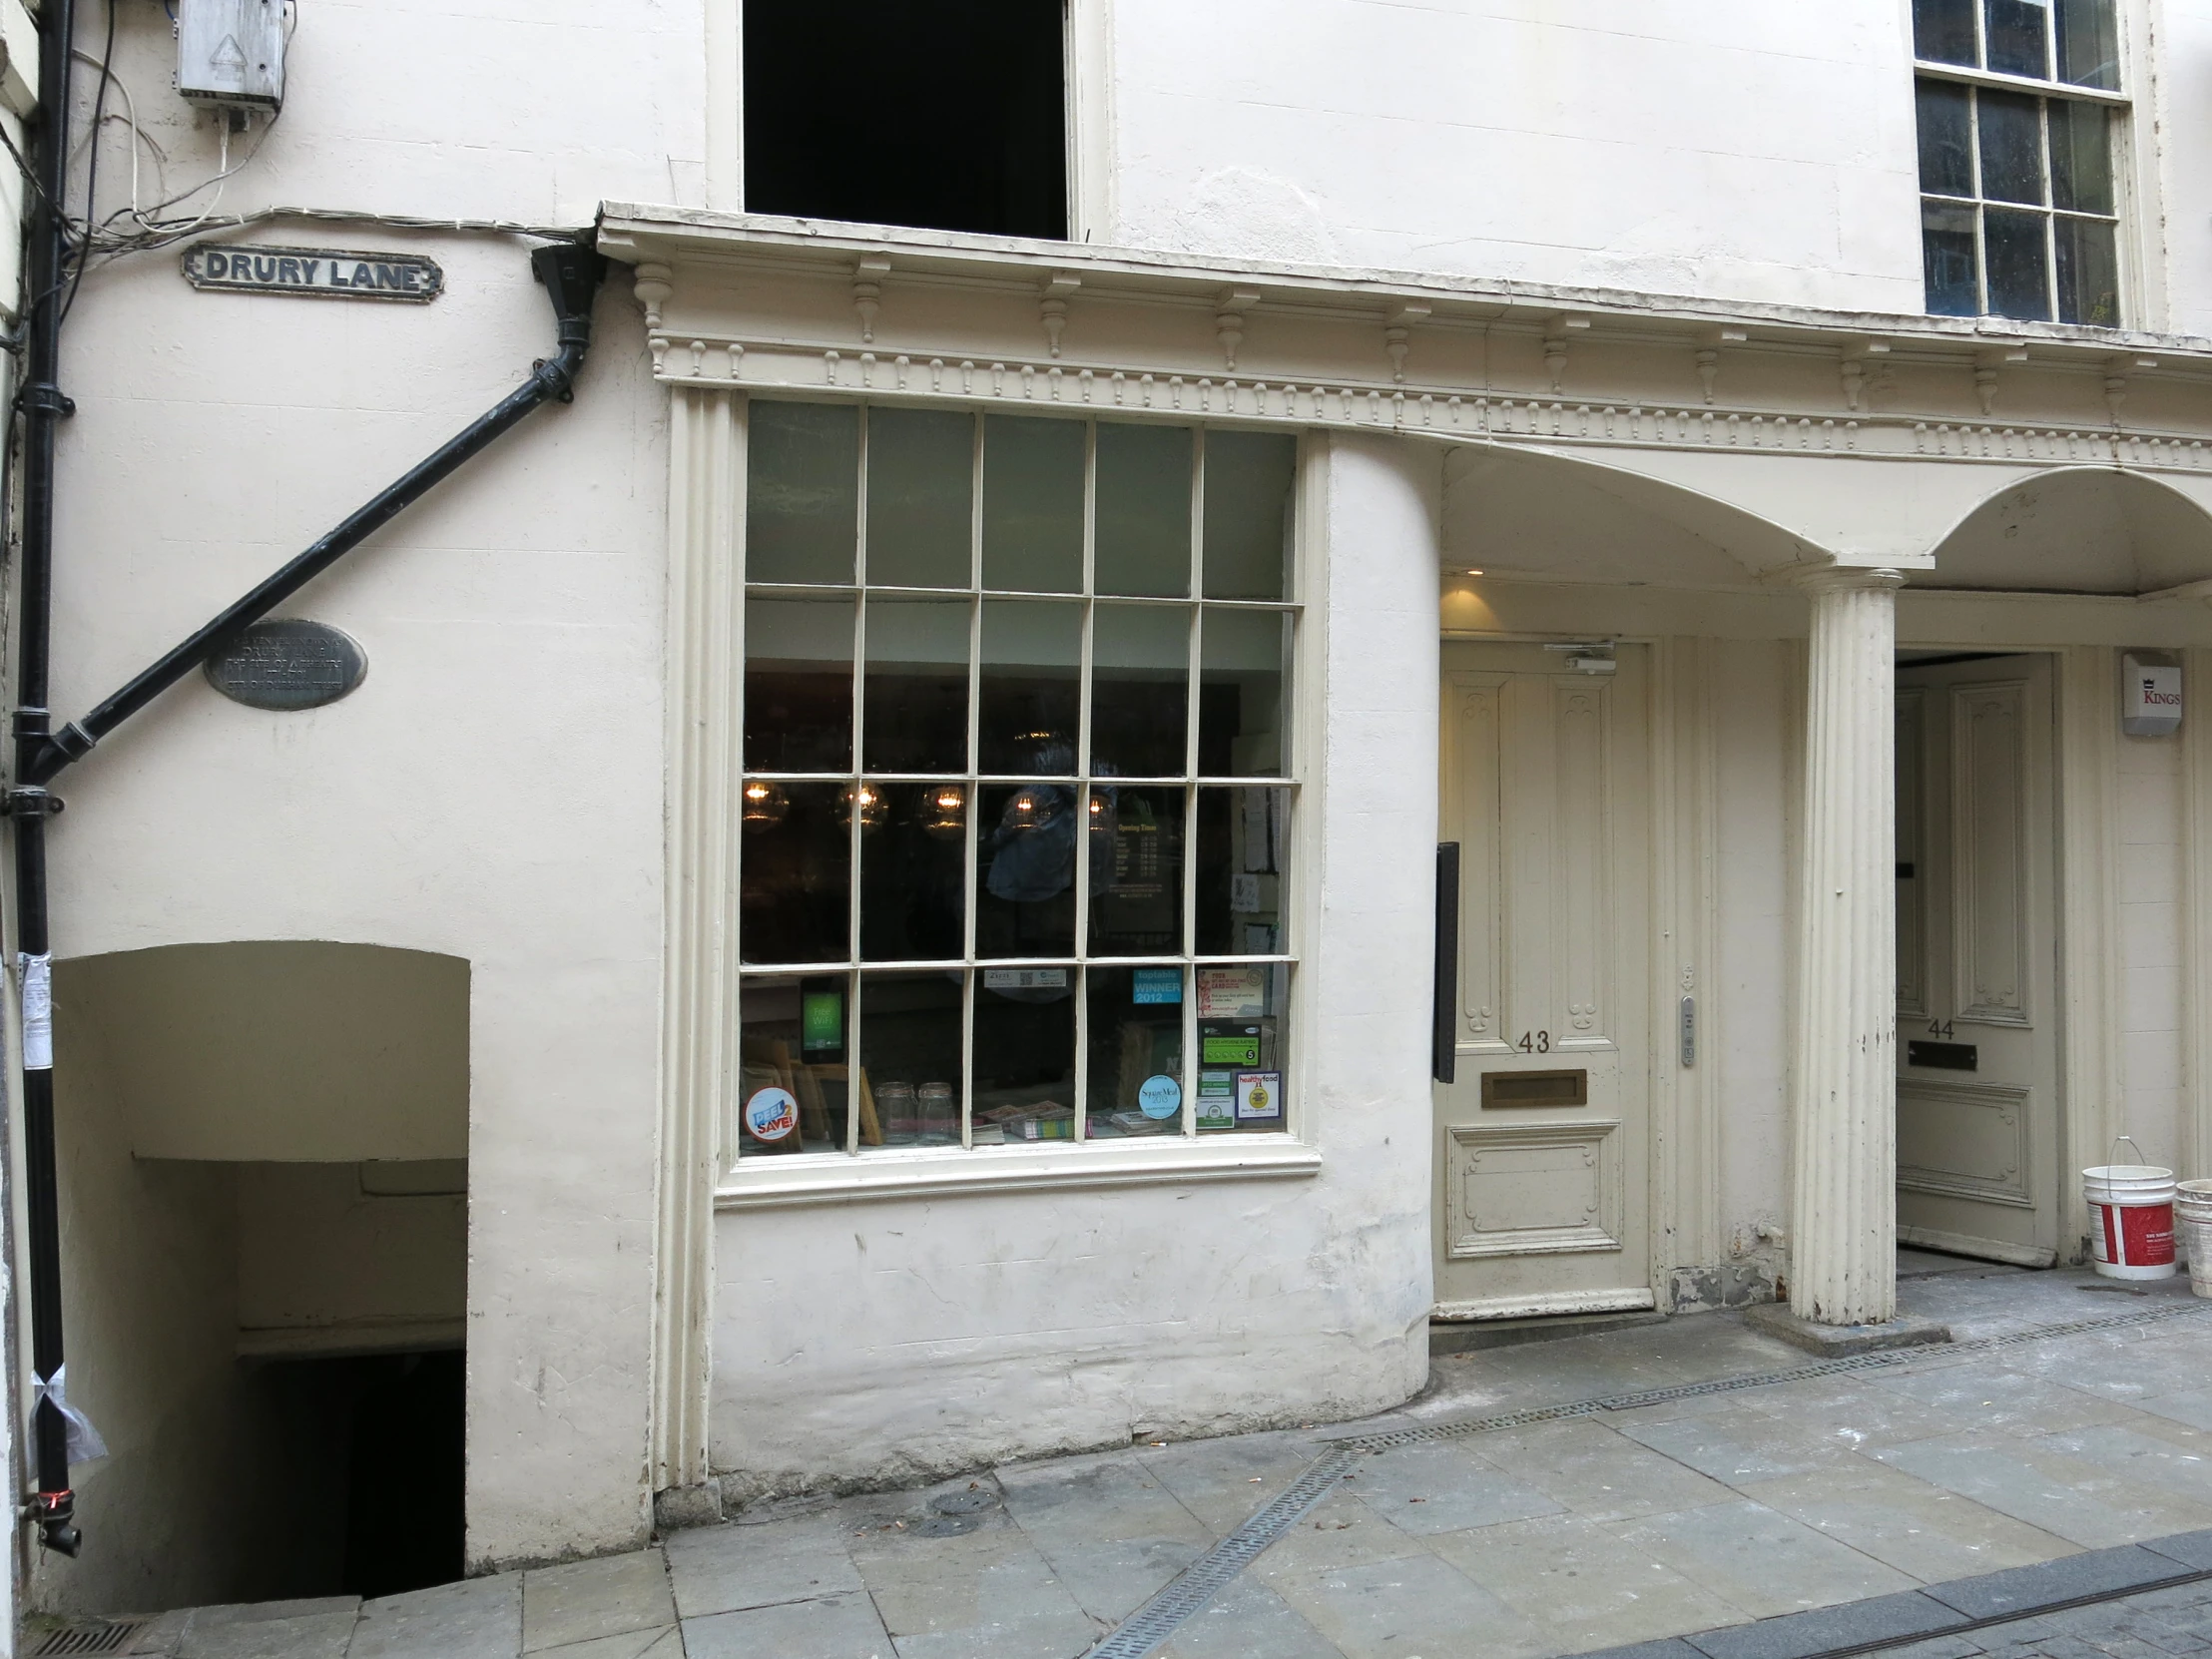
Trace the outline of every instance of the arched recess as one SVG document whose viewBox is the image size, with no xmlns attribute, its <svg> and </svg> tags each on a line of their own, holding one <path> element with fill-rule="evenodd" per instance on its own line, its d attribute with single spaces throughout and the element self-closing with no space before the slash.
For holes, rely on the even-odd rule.
<svg viewBox="0 0 2212 1659">
<path fill-rule="evenodd" d="M 79 1561 L 32 1564 L 32 1605 L 78 1613 L 148 1612 L 183 1605 L 354 1593 L 460 1575 L 463 1545 L 464 1353 L 468 1291 L 469 962 L 430 952 L 325 940 L 254 940 L 176 944 L 62 960 L 54 967 L 56 1134 L 68 1395 L 104 1433 L 110 1454 L 72 1469 L 90 1547 Z M 386 1525 L 388 1475 L 407 1483 L 403 1526 Z M 387 1444 L 395 1421 L 421 1424 L 403 1457 Z"/>
<path fill-rule="evenodd" d="M 1596 460 L 1519 447 L 1456 444 L 1447 449 L 1444 468 L 1443 545 L 1445 568 L 1480 568 L 1488 574 L 1573 582 L 1677 585 L 1701 588 L 1752 587 L 1762 572 L 1824 559 L 1823 553 L 1775 524 L 1706 494 L 1612 467 Z"/>
<path fill-rule="evenodd" d="M 137 1157 L 291 1162 L 460 1159 L 467 1151 L 469 965 L 464 958 L 354 942 L 255 940 L 171 945 L 62 960 L 55 968 L 58 1075 L 66 1086 L 73 1062 L 89 1061 L 105 1071 Z"/>
<path fill-rule="evenodd" d="M 1935 544 L 1933 569 L 1911 573 L 1914 585 L 1950 589 L 2126 596 L 2152 594 L 2212 579 L 2212 508 L 2187 490 L 2153 476 L 2111 467 L 2053 469 L 1991 491 Z"/>
</svg>

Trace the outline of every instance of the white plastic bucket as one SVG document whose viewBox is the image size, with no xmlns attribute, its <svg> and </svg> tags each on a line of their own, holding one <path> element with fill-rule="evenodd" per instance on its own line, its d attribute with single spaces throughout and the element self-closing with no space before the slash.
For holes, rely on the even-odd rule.
<svg viewBox="0 0 2212 1659">
<path fill-rule="evenodd" d="M 2176 1274 L 2175 1219 L 2176 1183 L 2172 1169 L 2138 1163 L 2094 1166 L 2082 1171 L 2084 1196 L 2090 1207 L 2092 1250 L 2096 1274 L 2124 1280 L 2158 1280 Z M 2118 1144 L 2134 1145 L 2124 1138 Z"/>
<path fill-rule="evenodd" d="M 2199 1297 L 2212 1298 L 2212 1181 L 2181 1182 L 2176 1189 L 2175 1210 L 2177 1242 L 2188 1263 L 2192 1290 Z"/>
</svg>

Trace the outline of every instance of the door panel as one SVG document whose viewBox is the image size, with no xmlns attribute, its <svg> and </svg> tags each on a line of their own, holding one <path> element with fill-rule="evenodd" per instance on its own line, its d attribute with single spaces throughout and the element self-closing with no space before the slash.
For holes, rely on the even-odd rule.
<svg viewBox="0 0 2212 1659">
<path fill-rule="evenodd" d="M 1651 1305 L 1648 1236 L 1648 748 L 1645 653 L 1623 646 L 1610 677 L 1565 672 L 1559 655 L 1535 646 L 1450 644 L 1444 647 L 1441 837 L 1461 844 L 1460 983 L 1455 1040 L 1457 1082 L 1436 1087 L 1436 1272 L 1439 1315 L 1466 1318 Z"/>
<path fill-rule="evenodd" d="M 2045 656 L 2017 656 L 1899 669 L 1898 899 L 1900 1055 L 1897 1134 L 1900 1238 L 2005 1261 L 2048 1263 L 2057 1243 L 2058 1122 L 2055 1015 L 2055 871 L 2051 672 Z"/>
</svg>

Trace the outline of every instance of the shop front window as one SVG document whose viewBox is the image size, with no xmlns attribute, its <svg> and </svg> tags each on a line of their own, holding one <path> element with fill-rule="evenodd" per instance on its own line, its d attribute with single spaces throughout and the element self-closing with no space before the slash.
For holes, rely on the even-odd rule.
<svg viewBox="0 0 2212 1659">
<path fill-rule="evenodd" d="M 740 927 L 741 1083 L 724 1159 L 1282 1131 L 1290 1124 L 1291 875 L 1297 799 L 1290 723 L 1298 626 L 1295 437 L 1270 431 L 758 400 L 749 408 Z"/>
</svg>

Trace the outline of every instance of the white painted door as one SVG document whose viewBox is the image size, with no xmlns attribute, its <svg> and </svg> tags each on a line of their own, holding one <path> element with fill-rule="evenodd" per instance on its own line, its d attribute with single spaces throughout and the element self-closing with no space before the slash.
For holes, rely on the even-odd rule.
<svg viewBox="0 0 2212 1659">
<path fill-rule="evenodd" d="M 1435 1310 L 1440 1318 L 1476 1319 L 1652 1307 L 1648 1230 L 1649 1087 L 1648 990 L 1649 750 L 1646 652 L 1623 646 L 1610 677 L 1566 671 L 1563 654 L 1528 645 L 1446 643 L 1443 650 L 1441 839 L 1461 844 L 1455 1083 L 1435 1086 Z"/>
<path fill-rule="evenodd" d="M 1897 1116 L 1900 1241 L 2030 1266 L 2051 1263 L 2058 1243 L 2052 674 L 2048 656 L 2022 655 L 1900 665 L 1897 700 L 1899 1072 Z"/>
</svg>

